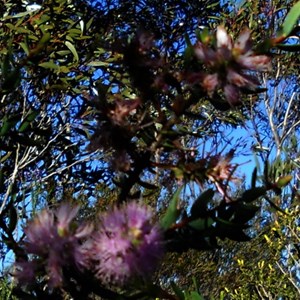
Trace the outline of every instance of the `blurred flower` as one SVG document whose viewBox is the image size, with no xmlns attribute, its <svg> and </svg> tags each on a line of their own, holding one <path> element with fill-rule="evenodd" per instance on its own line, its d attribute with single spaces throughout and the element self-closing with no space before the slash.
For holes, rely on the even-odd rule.
<svg viewBox="0 0 300 300">
<path fill-rule="evenodd" d="M 33 261 L 27 261 L 21 260 L 23 261 L 18 261 L 16 264 L 16 268 L 14 274 L 15 277 L 17 278 L 18 282 L 24 284 L 24 285 L 32 283 L 35 280 L 38 269 L 38 264 L 37 260 Z"/>
<path fill-rule="evenodd" d="M 135 114 L 137 108 L 140 106 L 141 102 L 139 98 L 127 100 L 121 99 L 116 98 L 114 105 L 115 106 L 108 111 L 108 116 L 111 121 L 113 125 L 123 126 L 126 124 L 127 126 L 127 122 L 126 118 L 131 114 Z"/>
<path fill-rule="evenodd" d="M 225 201 L 230 202 L 231 200 L 227 193 L 228 185 L 229 181 L 235 181 L 238 179 L 235 177 L 233 177 L 233 174 L 236 169 L 237 165 L 231 163 L 234 153 L 233 149 L 223 157 L 220 154 L 210 157 L 207 168 L 206 175 L 209 180 L 214 183 L 216 187 L 220 194 L 224 197 Z"/>
<path fill-rule="evenodd" d="M 137 123 L 133 122 L 130 117 L 136 114 L 141 102 L 139 98 L 133 99 L 122 99 L 116 96 L 114 103 L 106 103 L 103 105 L 99 105 L 98 110 L 98 122 L 96 130 L 91 139 L 88 149 L 92 151 L 103 149 L 108 152 L 112 152 L 111 158 L 111 162 L 114 169 L 121 171 L 128 171 L 131 166 L 131 160 L 127 150 L 131 148 L 131 140 L 137 129 Z"/>
<path fill-rule="evenodd" d="M 91 250 L 92 260 L 95 261 L 95 272 L 97 277 L 104 283 L 122 286 L 130 280 L 137 277 L 144 278 L 149 276 L 154 270 L 163 253 L 163 247 L 162 234 L 158 227 L 151 223 L 152 213 L 148 207 L 134 202 L 132 202 L 120 208 L 116 208 L 110 213 L 101 218 L 101 224 L 99 232 L 95 234 L 93 243 Z"/>
<path fill-rule="evenodd" d="M 247 74 L 246 71 L 268 71 L 271 66 L 271 58 L 265 55 L 256 55 L 252 50 L 252 42 L 250 38 L 250 29 L 245 29 L 239 36 L 235 43 L 222 26 L 218 26 L 216 33 L 216 45 L 214 49 L 208 45 L 199 41 L 194 47 L 195 56 L 203 62 L 212 72 L 212 74 L 201 73 L 199 74 L 190 75 L 190 80 L 195 81 L 198 77 L 203 88 L 212 99 L 219 89 L 222 89 L 228 103 L 233 106 L 240 104 L 240 100 L 239 99 L 241 90 L 256 91 L 260 84 L 256 77 L 253 75 Z"/>
<path fill-rule="evenodd" d="M 29 255 L 34 255 L 27 261 L 21 261 L 16 263 L 16 277 L 21 284 L 25 284 L 34 281 L 34 276 L 43 275 L 47 275 L 49 282 L 49 286 L 55 287 L 61 285 L 63 278 L 63 268 L 69 266 L 76 267 L 80 270 L 85 265 L 85 259 L 81 247 L 81 238 L 87 237 L 92 232 L 92 227 L 88 225 L 84 226 L 75 226 L 73 220 L 76 216 L 78 212 L 79 207 L 72 207 L 68 204 L 63 204 L 54 212 L 45 209 L 37 215 L 33 220 L 29 222 L 24 230 L 26 237 L 24 243 L 24 250 Z"/>
</svg>

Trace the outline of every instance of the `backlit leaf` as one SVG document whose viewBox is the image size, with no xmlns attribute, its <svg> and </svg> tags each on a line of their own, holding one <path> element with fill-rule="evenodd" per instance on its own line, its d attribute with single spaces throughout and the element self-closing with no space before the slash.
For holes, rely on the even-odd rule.
<svg viewBox="0 0 300 300">
<path fill-rule="evenodd" d="M 168 229 L 171 225 L 175 223 L 180 214 L 180 211 L 178 207 L 179 202 L 180 198 L 180 194 L 182 189 L 182 187 L 178 189 L 177 190 L 174 194 L 171 200 L 168 208 L 164 216 L 161 221 L 161 225 L 163 229 Z"/>
</svg>

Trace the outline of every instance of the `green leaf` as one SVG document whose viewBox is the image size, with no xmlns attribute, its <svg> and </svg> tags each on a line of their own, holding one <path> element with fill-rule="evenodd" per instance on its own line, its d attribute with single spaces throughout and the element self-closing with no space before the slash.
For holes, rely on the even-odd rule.
<svg viewBox="0 0 300 300">
<path fill-rule="evenodd" d="M 87 30 L 89 29 L 91 25 L 94 20 L 94 17 L 92 17 L 87 23 L 85 27 L 86 27 L 86 31 Z"/>
<path fill-rule="evenodd" d="M 189 226 L 199 231 L 203 231 L 203 230 L 207 229 L 212 226 L 215 222 L 212 218 L 204 218 L 206 219 L 199 218 L 199 219 L 189 222 Z"/>
<path fill-rule="evenodd" d="M 260 44 L 259 42 L 258 44 L 254 49 L 255 53 L 260 54 L 270 53 L 269 52 L 270 50 L 273 46 L 273 42 L 271 38 L 263 40 Z"/>
<path fill-rule="evenodd" d="M 18 215 L 16 210 L 14 206 L 12 205 L 10 206 L 9 217 L 9 223 L 8 228 L 11 233 L 15 230 L 17 223 L 18 219 Z"/>
<path fill-rule="evenodd" d="M 71 42 L 67 41 L 66 40 L 65 44 L 72 53 L 74 57 L 75 61 L 79 62 L 77 61 L 79 61 L 79 57 L 77 52 L 74 46 Z"/>
<path fill-rule="evenodd" d="M 56 70 L 60 67 L 57 65 L 52 61 L 47 61 L 49 62 L 44 62 L 39 64 L 39 66 L 44 68 L 47 69 L 51 69 Z"/>
<path fill-rule="evenodd" d="M 285 44 L 279 44 L 275 46 L 281 50 L 291 52 L 296 52 L 300 51 L 300 44 L 291 45 Z"/>
<path fill-rule="evenodd" d="M 192 218 L 205 217 L 207 212 L 207 205 L 212 199 L 214 195 L 214 193 L 213 189 L 209 189 L 205 191 L 196 199 L 196 200 L 192 206 L 191 209 L 191 216 Z"/>
<path fill-rule="evenodd" d="M 108 62 L 98 61 L 93 61 L 89 63 L 88 62 L 88 66 L 96 67 L 103 66 L 108 66 L 109 64 Z"/>
<path fill-rule="evenodd" d="M 21 42 L 19 43 L 22 48 L 26 54 L 27 55 L 29 55 L 29 49 L 27 43 L 23 42 Z"/>
<path fill-rule="evenodd" d="M 287 15 L 286 17 L 279 35 L 282 36 L 288 36 L 291 32 L 299 20 L 300 16 L 300 1 L 298 1 L 291 9 Z"/>
<path fill-rule="evenodd" d="M 178 206 L 180 198 L 180 194 L 182 190 L 183 187 L 180 187 L 174 194 L 170 202 L 170 204 L 164 216 L 161 221 L 161 225 L 163 229 L 167 229 L 176 222 L 176 221 L 180 214 L 180 209 L 179 211 Z"/>
<path fill-rule="evenodd" d="M 9 72 L 10 73 L 5 74 L 4 80 L 1 87 L 4 91 L 10 91 L 14 89 L 20 84 L 21 80 L 21 73 L 19 68 L 16 68 Z"/>
<path fill-rule="evenodd" d="M 46 44 L 50 41 L 51 37 L 51 34 L 49 32 L 45 32 L 42 37 L 38 43 L 39 46 L 45 46 L 45 44 Z"/>
<path fill-rule="evenodd" d="M 6 16 L 4 19 L 4 20 L 14 18 L 20 18 L 30 14 L 34 14 L 33 13 L 32 11 L 24 11 L 26 12 L 22 12 L 14 15 Z"/>
<path fill-rule="evenodd" d="M 7 117 L 4 117 L 2 121 L 2 125 L 3 124 L 0 130 L 0 136 L 3 136 L 7 134 L 10 130 L 10 129 L 14 127 L 17 122 L 19 121 L 18 117 L 13 117 L 8 119 Z"/>
<path fill-rule="evenodd" d="M 5 161 L 11 156 L 12 152 L 7 152 L 4 156 L 0 158 L 0 163 L 3 163 Z M 1 179 L 0 181 L 1 183 Z"/>
<path fill-rule="evenodd" d="M 70 72 L 70 69 L 66 66 L 61 66 L 60 68 L 59 66 L 58 73 L 66 73 L 66 74 Z"/>
<path fill-rule="evenodd" d="M 175 294 L 179 299 L 180 300 L 185 300 L 185 297 L 183 291 L 178 287 L 174 281 L 171 281 L 170 286 L 171 284 L 171 287 L 173 290 Z"/>
<path fill-rule="evenodd" d="M 292 175 L 286 175 L 288 176 L 283 176 L 279 178 L 276 182 L 276 186 L 279 188 L 282 188 L 289 184 L 290 180 L 291 181 L 293 177 Z"/>
<path fill-rule="evenodd" d="M 69 54 L 71 52 L 68 50 L 61 50 L 54 53 L 57 54 L 61 56 L 65 56 Z"/>
<path fill-rule="evenodd" d="M 251 182 L 251 188 L 255 188 L 257 177 L 257 167 L 255 167 L 252 173 Z"/>
<path fill-rule="evenodd" d="M 242 197 L 238 199 L 238 201 L 251 202 L 259 198 L 260 197 L 265 195 L 267 190 L 265 187 L 256 187 L 245 191 L 242 195 Z"/>
<path fill-rule="evenodd" d="M 29 113 L 25 118 L 20 125 L 19 129 L 18 130 L 19 132 L 23 132 L 27 129 L 30 124 L 39 114 L 40 113 L 36 110 L 37 111 L 33 111 L 29 112 Z"/>
<path fill-rule="evenodd" d="M 207 27 L 204 28 L 204 29 L 200 31 L 199 29 L 196 33 L 197 37 L 202 43 L 207 44 L 208 42 L 211 38 L 211 33 Z"/>
<path fill-rule="evenodd" d="M 236 223 L 243 224 L 248 222 L 249 221 L 254 217 L 256 213 L 260 208 L 260 207 L 255 205 L 249 204 L 238 203 L 238 205 L 236 208 L 235 217 L 234 215 L 233 222 Z"/>
<path fill-rule="evenodd" d="M 192 291 L 189 298 L 187 299 L 190 300 L 204 300 L 204 298 L 197 292 L 196 291 Z"/>
<path fill-rule="evenodd" d="M 193 281 L 194 288 L 197 292 L 199 290 L 199 286 L 197 280 L 195 276 L 194 275 L 192 279 Z"/>
</svg>

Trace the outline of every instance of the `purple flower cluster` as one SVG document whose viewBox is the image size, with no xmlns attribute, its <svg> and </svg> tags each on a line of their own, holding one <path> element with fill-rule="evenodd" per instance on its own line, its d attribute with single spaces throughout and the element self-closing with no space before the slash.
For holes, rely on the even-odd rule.
<svg viewBox="0 0 300 300">
<path fill-rule="evenodd" d="M 240 90 L 254 91 L 259 87 L 260 83 L 256 77 L 246 71 L 254 72 L 258 71 L 260 72 L 269 70 L 271 66 L 271 60 L 269 56 L 255 54 L 252 49 L 252 42 L 250 36 L 250 29 L 245 29 L 234 43 L 223 26 L 219 26 L 216 32 L 216 43 L 215 48 L 209 45 L 210 38 L 205 42 L 197 42 L 194 48 L 195 56 L 204 63 L 211 72 L 209 74 L 205 73 L 196 73 L 190 75 L 190 82 L 195 83 L 198 79 L 203 88 L 212 99 L 220 88 L 223 92 L 226 100 L 232 107 L 240 104 Z"/>
<path fill-rule="evenodd" d="M 41 276 L 47 279 L 49 287 L 57 287 L 62 285 L 64 280 L 63 271 L 67 269 L 71 270 L 75 268 L 79 273 L 87 270 L 92 273 L 103 283 L 108 283 L 120 286 L 137 277 L 144 278 L 153 272 L 163 253 L 163 247 L 162 234 L 159 228 L 151 223 L 152 213 L 149 207 L 133 202 L 116 209 L 100 217 L 100 228 L 94 231 L 92 225 L 78 226 L 74 220 L 78 212 L 78 207 L 72 207 L 65 203 L 54 212 L 45 209 L 31 221 L 24 230 L 26 237 L 24 244 L 24 250 L 29 256 L 28 261 L 17 261 L 16 266 L 16 277 L 20 284 L 33 283 L 36 277 Z"/>
<path fill-rule="evenodd" d="M 36 276 L 46 274 L 48 281 L 50 287 L 56 287 L 61 285 L 63 281 L 63 268 L 70 266 L 76 267 L 79 270 L 83 268 L 84 264 L 83 250 L 81 244 L 81 240 L 91 234 L 92 230 L 92 226 L 88 225 L 75 227 L 73 221 L 78 212 L 79 207 L 72 207 L 67 204 L 63 204 L 54 212 L 48 210 L 44 210 L 40 213 L 31 221 L 28 224 L 24 230 L 26 237 L 24 244 L 24 250 L 31 257 L 26 261 L 18 261 L 16 264 L 16 276 L 19 282 L 24 284 L 33 282 Z"/>
<path fill-rule="evenodd" d="M 112 284 L 123 285 L 131 279 L 139 277 L 144 278 L 153 272 L 158 262 L 163 254 L 163 244 L 161 232 L 158 227 L 151 225 L 152 213 L 149 207 L 132 202 L 127 205 L 120 208 L 116 208 L 110 213 L 102 217 L 99 231 L 95 233 L 93 243 L 91 248 L 92 260 L 96 261 L 96 276 L 103 282 Z"/>
</svg>

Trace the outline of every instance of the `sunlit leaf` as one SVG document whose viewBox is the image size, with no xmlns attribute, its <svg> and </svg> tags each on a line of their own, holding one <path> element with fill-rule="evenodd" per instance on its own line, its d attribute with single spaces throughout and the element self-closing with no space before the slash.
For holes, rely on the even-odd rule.
<svg viewBox="0 0 300 300">
<path fill-rule="evenodd" d="M 287 15 L 286 17 L 279 35 L 288 36 L 291 32 L 296 24 L 298 24 L 300 16 L 300 1 L 298 1 L 291 9 Z"/>
<path fill-rule="evenodd" d="M 39 66 L 44 68 L 47 69 L 51 69 L 56 70 L 60 67 L 52 61 L 47 61 L 49 62 L 44 62 L 39 64 Z"/>
<path fill-rule="evenodd" d="M 99 66 L 108 66 L 109 64 L 108 62 L 98 61 L 93 61 L 89 63 L 88 62 L 88 66 L 98 67 Z"/>
<path fill-rule="evenodd" d="M 67 41 L 66 40 L 65 44 L 69 49 L 72 53 L 74 57 L 75 61 L 79 62 L 77 61 L 79 61 L 79 57 L 77 52 L 74 46 L 71 42 Z"/>
<path fill-rule="evenodd" d="M 286 175 L 288 176 L 283 176 L 277 179 L 279 180 L 276 181 L 276 185 L 278 188 L 282 188 L 289 184 L 290 182 L 293 178 L 293 176 L 291 175 Z"/>
</svg>

